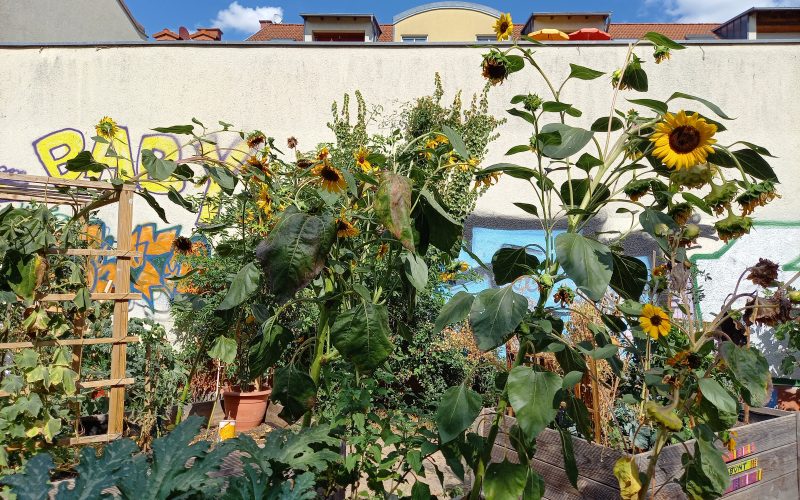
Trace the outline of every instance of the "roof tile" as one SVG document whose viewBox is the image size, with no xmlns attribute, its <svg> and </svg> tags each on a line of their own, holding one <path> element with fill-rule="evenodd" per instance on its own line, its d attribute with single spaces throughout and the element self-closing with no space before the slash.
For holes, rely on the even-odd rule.
<svg viewBox="0 0 800 500">
<path fill-rule="evenodd" d="M 698 35 L 707 36 L 711 38 L 717 38 L 719 37 L 712 31 L 720 25 L 717 23 L 610 23 L 608 33 L 615 39 L 639 39 L 648 32 L 656 32 L 675 40 L 685 40 L 688 35 Z"/>
</svg>

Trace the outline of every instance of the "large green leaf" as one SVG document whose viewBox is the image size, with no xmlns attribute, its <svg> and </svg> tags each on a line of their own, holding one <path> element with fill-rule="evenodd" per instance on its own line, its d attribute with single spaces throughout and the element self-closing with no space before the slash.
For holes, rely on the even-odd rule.
<svg viewBox="0 0 800 500">
<path fill-rule="evenodd" d="M 437 196 L 426 189 L 420 190 L 420 200 L 422 207 L 422 212 L 429 228 L 429 239 L 431 244 L 438 249 L 448 253 L 453 251 L 462 236 L 463 230 L 463 225 L 451 216 L 443 207 Z"/>
<path fill-rule="evenodd" d="M 671 101 L 675 99 L 684 99 L 691 100 L 702 103 L 720 117 L 727 120 L 732 120 L 733 118 L 729 116 L 725 113 L 715 104 L 705 99 L 680 92 L 674 92 L 667 101 L 667 102 Z"/>
<path fill-rule="evenodd" d="M 480 292 L 476 297 L 472 305 L 470 313 L 470 321 L 478 347 L 483 351 L 488 351 L 502 345 L 519 325 L 528 310 L 528 302 L 525 297 L 513 291 L 511 285 L 501 288 L 486 289 Z"/>
<path fill-rule="evenodd" d="M 567 476 L 570 482 L 574 488 L 577 488 L 578 470 L 573 448 L 572 436 L 568 430 L 558 425 L 558 429 L 561 441 L 562 449 L 562 453 L 564 460 L 564 465 Z"/>
<path fill-rule="evenodd" d="M 237 343 L 235 339 L 231 339 L 224 336 L 220 336 L 216 340 L 214 344 L 208 353 L 209 357 L 219 360 L 227 364 L 231 363 L 236 359 L 237 349 Z"/>
<path fill-rule="evenodd" d="M 425 261 L 422 257 L 410 252 L 407 252 L 402 255 L 401 259 L 403 264 L 403 270 L 406 277 L 415 289 L 421 292 L 425 290 L 428 280 L 428 267 Z"/>
<path fill-rule="evenodd" d="M 172 176 L 177 167 L 177 163 L 173 161 L 156 156 L 152 150 L 145 149 L 141 151 L 141 164 L 148 173 L 149 177 L 156 180 L 161 181 L 165 180 Z"/>
<path fill-rule="evenodd" d="M 688 463 L 680 480 L 681 487 L 690 499 L 699 500 L 721 497 L 730 484 L 730 478 L 727 467 L 722 458 L 722 454 L 713 444 L 714 435 L 702 425 L 696 429 L 696 439 L 692 458 L 685 452 L 683 457 L 684 463 Z"/>
<path fill-rule="evenodd" d="M 153 196 L 145 187 L 140 190 L 135 191 L 135 194 L 141 196 L 156 213 L 163 222 L 169 223 L 166 217 L 166 213 L 163 208 Z"/>
<path fill-rule="evenodd" d="M 103 448 L 102 453 L 98 457 L 96 448 L 88 447 L 81 450 L 80 463 L 75 470 L 78 475 L 71 489 L 68 482 L 61 482 L 58 486 L 56 497 L 59 500 L 91 500 L 103 497 L 102 492 L 108 488 L 112 487 L 126 475 L 133 473 L 132 461 L 131 459 L 133 454 L 140 451 L 134 442 L 128 439 L 122 439 L 111 442 Z"/>
<path fill-rule="evenodd" d="M 170 133 L 188 135 L 192 135 L 194 127 L 193 125 L 173 125 L 175 126 L 163 127 L 157 127 L 152 129 L 152 130 L 163 133 L 170 134 Z"/>
<path fill-rule="evenodd" d="M 454 150 L 460 157 L 466 161 L 470 159 L 470 154 L 460 134 L 448 126 L 442 126 L 442 131 L 449 141 Z"/>
<path fill-rule="evenodd" d="M 292 332 L 276 322 L 276 317 L 270 317 L 263 325 L 261 331 L 250 343 L 248 354 L 249 367 L 252 374 L 263 374 L 278 361 L 284 350 L 292 340 Z"/>
<path fill-rule="evenodd" d="M 522 247 L 520 248 L 502 248 L 495 253 L 492 259 L 492 269 L 496 285 L 502 285 L 510 283 L 520 277 L 532 274 L 539 265 L 539 260 L 534 256 L 528 253 L 526 248 Z"/>
<path fill-rule="evenodd" d="M 660 46 L 675 50 L 681 50 L 686 48 L 685 46 L 673 41 L 673 40 L 660 33 L 654 32 L 648 32 L 641 38 L 648 40 L 654 44 Z"/>
<path fill-rule="evenodd" d="M 411 221 L 411 182 L 408 178 L 392 173 L 385 173 L 376 195 L 375 202 L 375 213 L 383 225 L 400 241 L 402 245 L 410 251 L 415 252 Z"/>
<path fill-rule="evenodd" d="M 709 378 L 703 378 L 699 380 L 699 387 L 703 397 L 709 401 L 719 410 L 726 413 L 734 413 L 737 409 L 736 401 L 727 390 L 722 387 L 716 380 Z"/>
<path fill-rule="evenodd" d="M 757 349 L 750 347 L 740 347 L 731 342 L 724 342 L 721 347 L 721 354 L 735 380 L 743 389 L 743 398 L 750 406 L 761 407 L 770 399 L 768 390 L 770 382 L 769 364 Z"/>
<path fill-rule="evenodd" d="M 259 244 L 256 250 L 256 257 L 264 270 L 271 287 L 280 300 L 287 300 L 317 276 L 323 268 L 336 234 L 333 218 L 328 215 L 312 215 L 300 212 L 295 207 L 290 207 L 264 241 Z"/>
<path fill-rule="evenodd" d="M 587 238 L 579 234 L 573 233 L 562 233 L 555 238 L 556 253 L 560 264 L 567 274 L 590 299 L 596 301 L 601 300 L 609 285 L 613 272 L 613 258 L 610 249 L 601 243 Z"/>
<path fill-rule="evenodd" d="M 496 462 L 491 464 L 486 471 L 484 479 L 483 488 L 485 498 L 490 499 L 518 499 L 522 495 L 525 488 L 529 472 L 529 465 L 525 464 L 513 463 L 505 459 L 501 462 Z"/>
<path fill-rule="evenodd" d="M 217 310 L 229 310 L 241 304 L 251 295 L 257 290 L 260 282 L 261 273 L 256 264 L 251 262 L 245 265 L 236 275 L 232 281 L 230 286 L 222 303 L 218 306 Z"/>
<path fill-rule="evenodd" d="M 464 291 L 458 291 L 442 308 L 435 322 L 434 330 L 438 333 L 446 326 L 458 322 L 462 321 L 468 317 L 474 300 L 474 295 Z"/>
<path fill-rule="evenodd" d="M 558 411 L 554 400 L 563 383 L 561 377 L 551 372 L 535 372 L 531 368 L 522 366 L 514 368 L 509 374 L 507 384 L 509 401 L 516 414 L 518 424 L 528 439 L 533 439 L 552 422 Z"/>
<path fill-rule="evenodd" d="M 744 171 L 748 174 L 758 179 L 771 181 L 777 183 L 778 178 L 774 171 L 767 161 L 755 151 L 751 149 L 744 149 L 733 152 L 733 153 Z"/>
<path fill-rule="evenodd" d="M 358 306 L 337 316 L 330 331 L 331 340 L 336 348 L 346 360 L 350 361 L 362 372 L 370 372 L 382 364 L 388 357 L 392 350 L 392 345 L 389 339 L 390 334 L 387 309 L 385 305 L 374 304 L 363 300 Z"/>
<path fill-rule="evenodd" d="M 463 383 L 459 386 L 451 387 L 445 391 L 439 403 L 435 418 L 442 444 L 447 443 L 458 437 L 462 433 L 472 424 L 478 416 L 482 408 L 482 397 Z"/>
<path fill-rule="evenodd" d="M 613 270 L 610 285 L 612 289 L 625 299 L 638 300 L 640 299 L 648 280 L 648 272 L 647 267 L 640 259 L 621 254 L 616 252 L 612 252 L 613 262 Z"/>
<path fill-rule="evenodd" d="M 568 78 L 577 78 L 583 80 L 592 80 L 598 78 L 604 74 L 603 72 L 595 70 L 582 66 L 570 63 L 570 73 Z"/>
<path fill-rule="evenodd" d="M 271 399 L 281 404 L 283 408 L 279 416 L 289 423 L 293 423 L 314 407 L 316 400 L 317 388 L 309 374 L 293 365 L 288 365 L 275 370 L 274 377 L 274 384 Z"/>
<path fill-rule="evenodd" d="M 82 151 L 73 158 L 67 161 L 65 167 L 66 170 L 74 172 L 91 172 L 98 173 L 103 172 L 104 169 L 109 168 L 104 163 L 97 162 L 89 151 Z"/>
<path fill-rule="evenodd" d="M 6 253 L 6 265 L 2 266 L 2 279 L 15 294 L 27 302 L 33 301 L 37 285 L 37 272 L 44 265 L 43 260 L 39 255 L 25 255 L 13 250 Z"/>
<path fill-rule="evenodd" d="M 559 123 L 550 123 L 541 128 L 541 133 L 546 134 L 556 132 L 560 135 L 560 144 L 549 144 L 544 146 L 542 152 L 546 157 L 557 159 L 562 159 L 573 155 L 577 153 L 587 145 L 592 138 L 593 132 Z"/>
</svg>

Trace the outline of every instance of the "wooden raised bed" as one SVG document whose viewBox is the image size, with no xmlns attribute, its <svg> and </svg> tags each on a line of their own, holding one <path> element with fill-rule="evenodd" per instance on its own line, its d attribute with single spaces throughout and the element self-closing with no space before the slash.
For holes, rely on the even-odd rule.
<svg viewBox="0 0 800 500">
<path fill-rule="evenodd" d="M 797 500 L 800 496 L 800 476 L 798 472 L 800 413 L 768 409 L 750 409 L 751 424 L 736 427 L 737 458 L 729 457 L 728 465 L 735 489 L 724 496 L 725 499 Z M 531 465 L 545 479 L 545 498 L 550 500 L 575 499 L 620 499 L 619 488 L 612 470 L 617 459 L 623 456 L 621 452 L 576 438 L 572 441 L 579 474 L 577 491 L 570 483 L 565 473 L 559 433 L 546 428 L 536 439 L 536 453 Z M 660 500 L 686 499 L 678 483 L 664 484 L 680 477 L 682 473 L 681 456 L 686 450 L 679 444 L 665 447 L 658 462 L 654 491 L 660 489 L 656 498 Z M 516 422 L 515 418 L 506 416 L 492 452 L 492 460 L 498 462 L 506 458 L 510 461 L 518 462 L 517 454 L 509 442 L 507 432 Z M 494 416 L 494 411 L 484 410 L 476 422 L 477 432 L 483 436 L 487 435 Z M 649 453 L 643 453 L 636 456 L 640 470 L 646 470 Z M 693 445 L 689 441 L 688 448 L 693 451 Z"/>
</svg>

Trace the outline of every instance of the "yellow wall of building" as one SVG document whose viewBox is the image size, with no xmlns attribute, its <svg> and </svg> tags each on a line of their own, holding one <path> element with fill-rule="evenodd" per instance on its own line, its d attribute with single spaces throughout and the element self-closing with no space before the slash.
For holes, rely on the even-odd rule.
<svg viewBox="0 0 800 500">
<path fill-rule="evenodd" d="M 475 42 L 477 35 L 492 35 L 496 18 L 488 14 L 472 10 L 462 9 L 437 9 L 413 15 L 395 24 L 394 31 L 394 41 L 398 42 L 402 41 L 402 35 L 427 35 L 429 42 Z"/>
</svg>

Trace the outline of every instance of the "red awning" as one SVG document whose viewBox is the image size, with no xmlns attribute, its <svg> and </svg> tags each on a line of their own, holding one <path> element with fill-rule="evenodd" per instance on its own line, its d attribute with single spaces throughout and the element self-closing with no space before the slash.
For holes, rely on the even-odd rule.
<svg viewBox="0 0 800 500">
<path fill-rule="evenodd" d="M 610 40 L 611 36 L 606 32 L 603 31 L 596 28 L 584 28 L 569 34 L 569 40 Z"/>
</svg>

